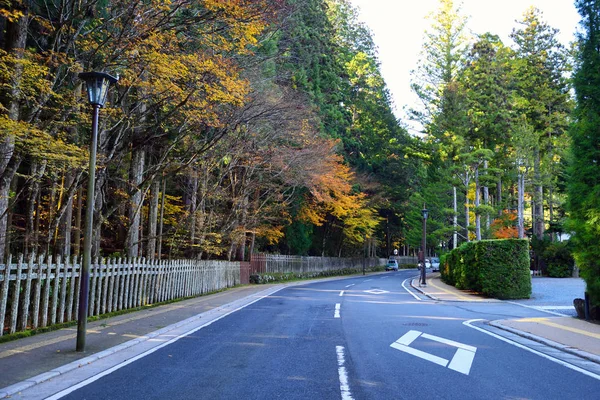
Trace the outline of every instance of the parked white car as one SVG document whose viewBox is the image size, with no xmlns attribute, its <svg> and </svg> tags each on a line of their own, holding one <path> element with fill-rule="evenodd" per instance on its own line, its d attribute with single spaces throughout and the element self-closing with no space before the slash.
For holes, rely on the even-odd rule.
<svg viewBox="0 0 600 400">
<path fill-rule="evenodd" d="M 436 257 L 432 257 L 431 260 L 431 267 L 433 272 L 436 272 L 440 270 L 440 259 Z"/>
</svg>

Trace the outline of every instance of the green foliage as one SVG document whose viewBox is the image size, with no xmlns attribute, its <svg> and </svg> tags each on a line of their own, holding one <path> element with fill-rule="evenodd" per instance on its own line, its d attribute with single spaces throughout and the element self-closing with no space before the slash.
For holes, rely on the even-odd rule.
<svg viewBox="0 0 600 400">
<path fill-rule="evenodd" d="M 312 230 L 313 226 L 296 220 L 285 229 L 285 238 L 290 250 L 291 254 L 306 256 L 311 246 Z"/>
<path fill-rule="evenodd" d="M 509 239 L 507 240 L 487 240 L 465 243 L 441 258 L 441 275 L 443 281 L 460 289 L 474 290 L 488 296 L 503 299 L 529 298 L 531 294 L 531 279 L 529 269 L 529 259 L 528 244 L 527 240 Z"/>
<path fill-rule="evenodd" d="M 600 50 L 600 26 L 599 22 L 600 8 L 600 0 L 577 0 L 576 5 L 582 18 L 582 30 L 578 36 L 578 46 L 579 50 L 574 80 L 577 103 L 574 122 L 569 132 L 572 140 L 569 167 L 568 198 L 568 206 L 570 213 L 568 228 L 575 233 L 571 240 L 574 245 L 574 257 L 580 269 L 580 275 L 584 278 L 592 304 L 600 306 L 600 234 L 600 166 L 598 162 L 600 158 Z"/>
</svg>

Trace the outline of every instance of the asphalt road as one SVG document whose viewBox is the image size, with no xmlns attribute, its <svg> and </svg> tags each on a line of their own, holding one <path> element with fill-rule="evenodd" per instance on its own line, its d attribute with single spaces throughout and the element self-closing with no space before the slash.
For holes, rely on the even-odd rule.
<svg viewBox="0 0 600 400">
<path fill-rule="evenodd" d="M 600 376 L 546 358 L 482 332 L 482 320 L 546 316 L 542 311 L 507 303 L 442 303 L 423 299 L 403 287 L 404 280 L 415 275 L 415 271 L 401 271 L 365 277 L 313 283 L 287 288 L 227 316 L 146 356 L 67 394 L 67 399 L 401 399 L 597 399 L 600 388 Z"/>
</svg>

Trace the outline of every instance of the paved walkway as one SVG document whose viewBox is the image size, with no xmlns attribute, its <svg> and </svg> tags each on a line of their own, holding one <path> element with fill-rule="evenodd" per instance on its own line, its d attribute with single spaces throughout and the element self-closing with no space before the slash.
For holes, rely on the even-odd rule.
<svg viewBox="0 0 600 400">
<path fill-rule="evenodd" d="M 529 305 L 527 301 L 510 302 L 548 313 L 548 317 L 538 318 L 528 318 L 492 321 L 490 325 L 558 348 L 562 350 L 569 351 L 596 362 L 600 364 L 600 325 L 569 316 L 562 316 L 554 311 L 562 309 L 557 300 L 550 300 L 548 285 L 548 280 L 544 278 L 534 278 L 534 285 L 537 279 L 544 280 L 545 291 L 546 295 L 542 296 L 546 302 L 550 301 L 553 305 L 553 311 L 547 311 L 543 306 Z M 427 287 L 420 287 L 418 279 L 412 280 L 412 286 L 433 299 L 445 301 L 493 302 L 500 301 L 486 298 L 476 293 L 457 289 L 441 281 L 439 273 L 428 274 Z M 568 281 L 567 285 L 579 288 L 581 283 Z"/>
</svg>

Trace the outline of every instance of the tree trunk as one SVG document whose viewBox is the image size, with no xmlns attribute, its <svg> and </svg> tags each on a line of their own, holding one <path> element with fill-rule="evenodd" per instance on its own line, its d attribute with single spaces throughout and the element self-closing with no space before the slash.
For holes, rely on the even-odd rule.
<svg viewBox="0 0 600 400">
<path fill-rule="evenodd" d="M 488 206 L 490 205 L 489 190 L 489 188 L 486 184 L 483 188 L 483 200 L 485 205 Z M 489 232 L 490 226 L 490 217 L 489 212 L 486 216 L 485 222 L 486 232 Z M 487 177 L 488 169 L 488 160 L 484 160 L 484 168 L 485 174 Z"/>
<path fill-rule="evenodd" d="M 536 149 L 534 153 L 534 172 L 535 184 L 533 204 L 534 211 L 533 226 L 533 231 L 534 235 L 537 239 L 542 240 L 544 232 L 544 221 L 543 198 L 543 189 L 541 173 L 541 157 L 539 149 Z"/>
<path fill-rule="evenodd" d="M 63 260 L 71 255 L 71 240 L 72 228 L 73 206 L 73 198 L 72 191 L 66 191 L 66 199 L 62 200 L 65 202 L 65 209 L 61 216 L 59 228 L 59 235 L 58 254 L 62 255 Z M 65 187 L 70 189 L 75 180 L 74 177 L 74 171 L 68 171 L 65 178 Z"/>
<path fill-rule="evenodd" d="M 236 257 L 238 261 L 245 261 L 245 252 L 247 240 L 246 228 L 247 222 L 248 210 L 249 202 L 248 195 L 245 195 L 242 201 L 241 219 L 239 229 L 241 230 L 240 235 L 240 239 L 237 246 L 237 257 Z"/>
<path fill-rule="evenodd" d="M 549 220 L 551 223 L 554 222 L 554 218 L 553 199 L 553 190 L 552 185 L 548 185 L 548 201 L 547 201 L 549 208 Z M 553 232 L 551 235 L 551 239 L 552 241 L 556 241 L 558 240 L 557 235 L 558 237 L 558 232 Z"/>
<path fill-rule="evenodd" d="M 157 254 L 158 259 L 161 260 L 162 248 L 163 238 L 164 216 L 165 201 L 166 183 L 166 179 L 163 175 L 162 184 L 161 198 L 160 209 L 160 214 L 158 228 Z"/>
<path fill-rule="evenodd" d="M 525 237 L 524 228 L 524 197 L 525 181 L 525 177 L 524 173 L 519 173 L 518 178 L 518 216 L 517 214 L 518 222 L 518 236 L 521 240 Z"/>
<path fill-rule="evenodd" d="M 475 169 L 475 209 L 476 210 L 475 217 L 475 221 L 476 239 L 477 241 L 481 240 L 481 216 L 478 208 L 480 205 L 480 191 L 481 189 L 479 183 L 479 169 Z"/>
<path fill-rule="evenodd" d="M 55 233 L 52 227 L 55 221 L 56 216 L 56 212 L 57 204 L 56 206 L 57 184 L 57 178 L 53 177 L 52 179 L 50 195 L 47 211 L 48 218 L 47 223 L 46 250 L 49 254 Z"/>
<path fill-rule="evenodd" d="M 80 254 L 81 244 L 81 225 L 83 202 L 83 187 L 79 186 L 77 193 L 77 203 L 76 207 L 77 209 L 75 219 L 75 223 L 73 241 L 73 255 L 78 258 Z"/>
<path fill-rule="evenodd" d="M 24 250 L 25 258 L 27 258 L 31 252 L 35 252 L 35 246 L 38 244 L 34 242 L 36 230 L 36 216 L 40 213 L 37 213 L 38 201 L 41 180 L 44 174 L 47 163 L 45 160 L 40 163 L 36 161 L 32 161 L 30 168 L 30 181 L 27 199 L 26 218 L 24 241 Z"/>
<path fill-rule="evenodd" d="M 154 259 L 156 250 L 156 243 L 157 225 L 159 204 L 160 188 L 160 182 L 157 178 L 152 184 L 151 189 L 151 199 L 149 205 L 148 225 L 147 246 L 146 256 L 150 259 Z"/>
<path fill-rule="evenodd" d="M 453 226 L 454 230 L 453 235 L 453 249 L 457 247 L 458 245 L 458 235 L 457 231 L 458 221 L 457 197 L 457 191 L 455 185 L 453 188 L 453 209 L 454 213 L 453 218 Z"/>
<path fill-rule="evenodd" d="M 470 219 L 469 210 L 469 203 L 468 194 L 470 182 L 470 179 L 467 178 L 465 181 L 466 190 L 465 193 L 465 233 L 466 241 L 468 242 L 470 241 L 469 232 Z"/>
<path fill-rule="evenodd" d="M 5 135 L 0 141 L 0 263 L 4 261 L 6 250 L 10 245 L 7 239 L 8 225 L 8 218 L 10 195 L 10 186 L 21 160 L 20 156 L 15 154 L 15 139 L 13 135 Z M 17 59 L 23 59 L 26 42 L 29 17 L 28 1 L 14 4 L 21 7 L 22 16 L 13 20 L 7 20 L 4 36 L 4 50 Z M 0 91 L 0 103 L 6 106 L 8 118 L 14 121 L 18 121 L 20 117 L 20 86 L 23 70 L 22 65 L 17 63 L 14 67 L 11 76 L 12 85 L 9 89 Z"/>
<path fill-rule="evenodd" d="M 502 201 L 502 179 L 500 176 L 496 185 L 497 186 L 496 193 L 496 203 L 498 207 L 498 217 L 501 217 L 503 212 Z"/>
<path fill-rule="evenodd" d="M 190 228 L 190 248 L 192 256 L 196 255 L 195 254 L 196 230 L 197 224 L 196 213 L 198 205 L 198 175 L 196 171 L 192 169 L 192 175 L 190 178 L 191 182 L 191 191 L 189 211 L 190 218 L 189 222 Z"/>
<path fill-rule="evenodd" d="M 95 196 L 94 201 L 93 226 L 92 241 L 92 259 L 99 256 L 101 247 L 101 230 L 103 222 L 103 216 L 102 212 L 104 205 L 104 198 L 102 192 L 102 187 L 106 180 L 106 171 L 102 169 L 102 172 L 97 174 L 95 189 L 95 193 L 87 193 L 86 196 Z M 88 221 L 84 221 L 84 227 L 87 222 Z"/>
<path fill-rule="evenodd" d="M 129 179 L 131 197 L 128 206 L 128 212 L 129 226 L 127 234 L 126 245 L 127 253 L 128 257 L 137 257 L 139 252 L 140 226 L 140 219 L 142 203 L 142 191 L 140 187 L 143 180 L 143 176 L 145 160 L 145 150 L 141 148 L 137 148 L 132 151 Z"/>
</svg>

